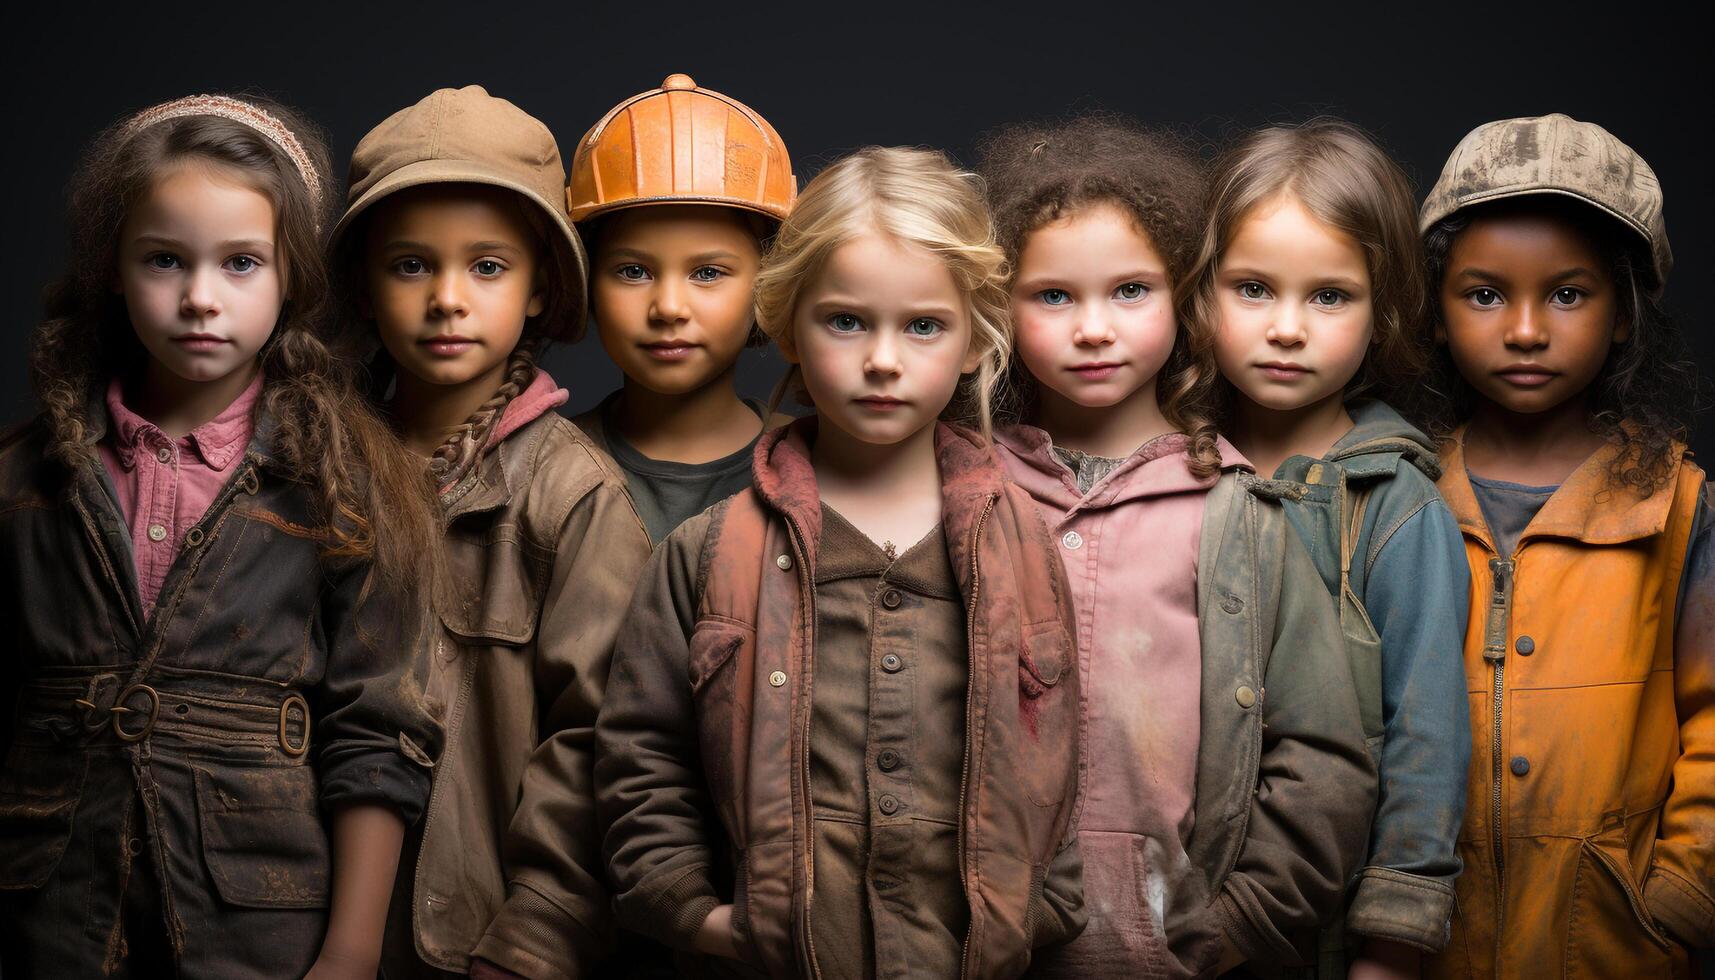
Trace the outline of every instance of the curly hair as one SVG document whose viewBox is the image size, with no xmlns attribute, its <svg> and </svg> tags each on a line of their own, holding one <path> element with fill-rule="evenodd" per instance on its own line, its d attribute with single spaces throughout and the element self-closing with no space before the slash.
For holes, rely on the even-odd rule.
<svg viewBox="0 0 1715 980">
<path fill-rule="evenodd" d="M 1212 174 L 1208 202 L 1208 220 L 1181 308 L 1183 316 L 1212 340 L 1219 325 L 1215 280 L 1225 251 L 1254 207 L 1288 193 L 1319 221 L 1351 237 L 1362 250 L 1372 290 L 1372 342 L 1343 396 L 1375 395 L 1393 401 L 1422 376 L 1429 358 L 1420 242 L 1416 229 L 1416 200 L 1410 181 L 1398 165 L 1362 130 L 1340 119 L 1316 118 L 1300 125 L 1267 127 L 1251 133 L 1219 158 Z M 1222 381 L 1218 401 L 1224 409 L 1232 394 L 1231 384 Z"/>
<path fill-rule="evenodd" d="M 1014 272 L 1029 233 L 1095 204 L 1110 204 L 1122 210 L 1165 260 L 1175 291 L 1185 282 L 1203 231 L 1204 166 L 1186 140 L 1167 132 L 1147 129 L 1118 116 L 1091 115 L 1056 123 L 1011 125 L 988 135 L 979 145 L 979 170 L 986 180 L 999 239 Z M 1211 397 L 1216 376 L 1212 342 L 1196 336 L 1183 320 L 1157 386 L 1157 400 L 1165 419 L 1191 438 L 1192 470 L 1205 477 L 1220 467 Z M 1002 421 L 1018 421 L 1034 415 L 1038 386 L 1021 359 L 1014 355 L 1008 367 Z"/>
<path fill-rule="evenodd" d="M 958 168 L 940 151 L 916 148 L 868 147 L 850 154 L 823 170 L 806 186 L 763 259 L 755 287 L 758 325 L 787 353 L 793 353 L 792 323 L 802 291 L 813 282 L 838 247 L 872 230 L 932 252 L 943 260 L 964 297 L 973 328 L 971 342 L 982 357 L 972 377 L 965 378 L 941 418 L 973 426 L 986 437 L 992 435 L 993 398 L 1011 355 L 1009 312 L 1004 285 L 1007 273 L 1004 253 L 997 247 L 979 176 Z M 790 373 L 782 387 L 793 383 Z"/>
<path fill-rule="evenodd" d="M 163 174 L 190 160 L 220 168 L 266 196 L 273 204 L 285 277 L 284 301 L 275 328 L 259 354 L 264 380 L 260 407 L 273 420 L 274 465 L 311 490 L 317 519 L 324 526 L 323 555 L 370 560 L 383 581 L 399 587 L 415 580 L 418 557 L 432 547 L 439 528 L 430 482 L 356 388 L 356 364 L 338 353 L 328 333 L 328 280 L 321 241 L 328 215 L 284 150 L 248 125 L 221 117 L 196 115 L 162 121 L 133 131 L 128 118 L 110 126 L 91 144 L 70 184 L 70 269 L 49 291 L 46 317 L 32 336 L 30 375 L 49 436 L 49 456 L 69 468 L 100 465 L 87 412 L 93 396 L 110 377 L 129 377 L 147 356 L 130 323 L 123 297 L 113 291 L 121 229 L 127 217 Z M 266 99 L 245 98 L 280 119 L 296 135 L 323 187 L 331 186 L 322 136 L 298 114 Z"/>
<path fill-rule="evenodd" d="M 1424 235 L 1431 324 L 1443 330 L 1445 321 L 1439 295 L 1452 247 L 1460 234 L 1479 218 L 1512 215 L 1546 216 L 1572 227 L 1593 246 L 1605 263 L 1615 288 L 1617 321 L 1631 328 L 1627 340 L 1611 345 L 1602 368 L 1591 384 L 1590 430 L 1622 447 L 1610 466 L 1609 481 L 1647 497 L 1672 480 L 1678 455 L 1674 444 L 1690 441 L 1692 417 L 1702 404 L 1703 382 L 1662 299 L 1663 282 L 1657 281 L 1646 242 L 1616 220 L 1575 199 L 1543 194 L 1502 200 L 1466 207 L 1434 224 Z M 1430 364 L 1428 383 L 1420 385 L 1419 405 L 1430 435 L 1445 441 L 1459 425 L 1470 418 L 1479 395 L 1457 371 L 1446 345 L 1438 345 Z"/>
</svg>

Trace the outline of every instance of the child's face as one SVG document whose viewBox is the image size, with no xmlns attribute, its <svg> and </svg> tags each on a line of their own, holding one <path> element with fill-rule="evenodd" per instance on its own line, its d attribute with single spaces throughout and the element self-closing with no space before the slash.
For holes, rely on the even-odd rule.
<svg viewBox="0 0 1715 980">
<path fill-rule="evenodd" d="M 838 247 L 798 301 L 785 356 L 802 367 L 803 380 L 821 419 L 857 440 L 874 445 L 896 445 L 933 423 L 953 397 L 961 375 L 976 370 L 982 352 L 972 349 L 972 329 L 964 298 L 945 263 L 926 248 L 869 232 Z"/>
<path fill-rule="evenodd" d="M 1456 236 L 1450 248 L 1439 297 L 1443 317 L 1436 338 L 1447 345 L 1456 368 L 1481 397 L 1512 413 L 1531 414 L 1551 409 L 1583 393 L 1598 375 L 1612 345 L 1625 340 L 1628 332 L 1617 325 L 1615 289 L 1605 260 L 1579 230 L 1550 215 L 1509 214 L 1478 218 Z"/>
<path fill-rule="evenodd" d="M 760 263 L 760 245 L 743 215 L 732 208 L 702 205 L 663 205 L 628 208 L 617 213 L 603 226 L 594 259 L 591 300 L 602 346 L 629 379 L 661 394 L 680 394 L 701 388 L 731 369 L 744 348 L 753 325 L 753 287 Z"/>
<path fill-rule="evenodd" d="M 1079 406 L 1105 409 L 1152 383 L 1171 353 L 1176 331 L 1170 280 L 1165 260 L 1134 220 L 1115 205 L 1099 202 L 1030 232 L 1024 241 L 1011 294 L 1018 355 L 1043 388 L 1042 397 L 1063 399 Z"/>
<path fill-rule="evenodd" d="M 117 289 L 122 293 L 133 329 L 153 361 L 172 375 L 189 382 L 216 382 L 251 367 L 276 325 L 284 299 L 284 257 L 278 249 L 274 208 L 270 198 L 214 165 L 188 163 L 163 175 L 129 214 L 121 230 Z"/>
<path fill-rule="evenodd" d="M 380 203 L 368 225 L 364 264 L 367 299 L 382 342 L 401 370 L 430 385 L 460 385 L 498 375 L 521 339 L 527 318 L 543 312 L 539 247 L 516 194 L 505 189 L 465 184 L 432 184 L 403 191 Z"/>
<path fill-rule="evenodd" d="M 1372 284 L 1362 250 L 1353 238 L 1310 215 L 1294 195 L 1284 193 L 1259 203 L 1241 219 L 1215 275 L 1219 320 L 1215 348 L 1218 369 L 1246 399 L 1269 410 L 1292 411 L 1338 397 L 1360 368 L 1372 337 Z"/>
</svg>

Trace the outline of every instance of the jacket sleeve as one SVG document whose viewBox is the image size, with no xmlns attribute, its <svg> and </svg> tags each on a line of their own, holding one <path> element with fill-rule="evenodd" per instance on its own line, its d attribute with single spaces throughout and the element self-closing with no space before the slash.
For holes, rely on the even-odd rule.
<svg viewBox="0 0 1715 980">
<path fill-rule="evenodd" d="M 1662 810 L 1659 832 L 1644 889 L 1644 901 L 1654 919 L 1680 942 L 1699 948 L 1715 947 L 1715 791 L 1715 530 L 1705 505 L 1699 504 L 1699 526 L 1684 573 L 1685 579 L 1675 639 L 1674 682 L 1681 754 L 1672 771 L 1672 790 Z"/>
<path fill-rule="evenodd" d="M 613 670 L 597 728 L 596 788 L 604 851 L 615 896 L 615 913 L 621 925 L 676 948 L 689 951 L 700 924 L 720 902 L 712 874 L 714 854 L 709 840 L 722 832 L 711 824 L 712 803 L 704 786 L 689 672 L 689 639 L 695 627 L 699 564 L 711 517 L 707 512 L 686 522 L 659 545 L 641 580 L 616 643 Z"/>
<path fill-rule="evenodd" d="M 1469 612 L 1469 570 L 1460 531 L 1446 505 L 1436 495 L 1392 529 L 1377 527 L 1362 601 L 1381 639 L 1384 737 L 1379 766 L 1379 799 L 1367 866 L 1361 871 L 1346 923 L 1352 931 L 1437 952 L 1446 944 L 1454 899 L 1453 882 L 1461 868 L 1455 845 L 1465 807 L 1470 751 L 1467 686 L 1461 654 Z"/>
<path fill-rule="evenodd" d="M 649 554 L 649 541 L 623 489 L 615 481 L 602 482 L 576 500 L 559 529 L 553 567 L 537 626 L 534 680 L 540 742 L 525 767 L 518 804 L 502 845 L 508 882 L 507 900 L 473 951 L 473 955 L 529 977 L 572 980 L 585 974 L 606 943 L 609 915 L 599 853 L 594 787 L 594 730 L 607 679 L 614 638 L 631 593 Z"/>
<path fill-rule="evenodd" d="M 343 560 L 328 563 L 319 623 L 328 658 L 322 680 L 308 696 L 312 706 L 323 808 L 373 803 L 393 808 L 409 826 L 420 817 L 429 797 L 431 764 L 440 752 L 442 730 L 423 702 L 429 662 L 423 645 L 429 636 L 427 598 L 414 588 L 394 588 L 372 577 L 372 566 L 366 561 Z"/>
<path fill-rule="evenodd" d="M 1376 795 L 1375 767 L 1366 748 L 1360 715 L 1335 613 L 1323 583 L 1296 534 L 1283 534 L 1280 597 L 1262 697 L 1264 720 L 1256 790 L 1238 859 L 1213 902 L 1224 932 L 1249 962 L 1297 964 L 1302 958 L 1290 937 L 1310 931 L 1337 910 L 1346 884 L 1364 860 Z"/>
</svg>

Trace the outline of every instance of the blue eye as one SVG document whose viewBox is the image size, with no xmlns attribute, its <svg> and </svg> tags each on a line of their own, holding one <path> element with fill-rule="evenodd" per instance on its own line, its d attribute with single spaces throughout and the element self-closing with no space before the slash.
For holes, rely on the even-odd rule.
<svg viewBox="0 0 1715 980">
<path fill-rule="evenodd" d="M 1115 292 L 1115 297 L 1124 301 L 1136 301 L 1147 295 L 1150 288 L 1139 282 L 1128 282 L 1117 288 Z"/>
<path fill-rule="evenodd" d="M 258 260 L 248 255 L 238 255 L 228 259 L 226 265 L 233 272 L 240 275 L 246 275 L 254 271 L 260 264 Z"/>
<path fill-rule="evenodd" d="M 1065 305 L 1071 302 L 1070 294 L 1063 290 L 1050 288 L 1042 291 L 1038 295 L 1041 301 L 1047 306 L 1058 306 Z"/>
<path fill-rule="evenodd" d="M 649 278 L 648 270 L 638 264 L 632 263 L 619 266 L 615 271 L 616 275 L 622 280 L 632 282 L 640 282 Z"/>
<path fill-rule="evenodd" d="M 863 329 L 863 323 L 854 315 L 847 313 L 841 313 L 831 316 L 827 321 L 830 328 L 838 333 L 849 333 Z"/>
<path fill-rule="evenodd" d="M 1247 281 L 1239 284 L 1237 290 L 1242 298 L 1249 300 L 1260 300 L 1268 298 L 1270 294 L 1266 286 L 1256 281 Z"/>
<path fill-rule="evenodd" d="M 164 271 L 179 267 L 180 263 L 177 257 L 169 253 L 155 253 L 145 258 L 145 263 L 151 268 Z"/>
<path fill-rule="evenodd" d="M 945 329 L 940 322 L 930 318 L 918 318 L 909 322 L 905 328 L 906 334 L 913 337 L 922 338 L 931 338 L 937 336 Z"/>
<path fill-rule="evenodd" d="M 1316 291 L 1311 298 L 1312 304 L 1328 307 L 1334 307 L 1339 305 L 1347 299 L 1346 294 L 1339 290 L 1331 288 L 1327 288 Z"/>
<path fill-rule="evenodd" d="M 711 266 L 704 266 L 696 269 L 691 273 L 692 280 L 701 283 L 710 283 L 718 280 L 725 275 L 724 270 Z"/>
<path fill-rule="evenodd" d="M 472 267 L 473 271 L 481 278 L 494 278 L 500 275 L 505 268 L 500 262 L 490 259 L 476 261 Z"/>
</svg>

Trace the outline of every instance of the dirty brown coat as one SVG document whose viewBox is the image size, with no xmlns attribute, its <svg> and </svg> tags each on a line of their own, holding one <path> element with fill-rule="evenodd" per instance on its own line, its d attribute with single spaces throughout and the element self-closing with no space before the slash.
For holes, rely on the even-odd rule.
<svg viewBox="0 0 1715 980">
<path fill-rule="evenodd" d="M 681 949 L 690 949 L 700 923 L 719 902 L 732 900 L 735 943 L 748 965 L 776 976 L 819 974 L 810 928 L 815 877 L 809 747 L 817 640 L 815 575 L 822 514 L 807 448 L 814 418 L 766 434 L 756 451 L 756 486 L 689 522 L 663 543 L 641 584 L 616 649 L 614 672 L 600 721 L 597 778 L 606 849 L 621 922 Z M 1072 621 L 1064 577 L 1035 506 L 1023 492 L 1005 482 L 991 449 L 963 430 L 939 426 L 935 441 L 943 483 L 943 529 L 966 614 L 968 670 L 963 778 L 959 803 L 960 867 L 970 918 L 962 947 L 962 976 L 988 978 L 1020 975 L 1036 948 L 1075 935 L 1084 922 L 1073 822 L 1079 764 L 1078 680 L 1070 644 Z"/>
<path fill-rule="evenodd" d="M 311 489 L 288 479 L 272 465 L 269 416 L 262 414 L 244 457 L 201 519 L 189 529 L 151 612 L 145 615 L 136 584 L 129 532 L 109 479 L 98 461 L 71 470 L 46 458 L 47 428 L 36 422 L 0 441 L 0 616 L 6 640 L 0 659 L 0 737 L 7 745 L 0 783 L 0 947 L 6 977 L 91 976 L 128 968 L 123 908 L 145 912 L 181 976 L 260 977 L 303 974 L 320 950 L 330 898 L 330 852 L 323 821 L 334 808 L 355 804 L 388 805 L 409 823 L 420 815 L 441 731 L 422 706 L 421 609 L 417 597 L 371 583 L 367 563 L 324 558 Z M 103 437 L 108 417 L 98 399 L 91 402 L 91 444 Z M 157 888 L 126 895 L 140 862 Z"/>
<path fill-rule="evenodd" d="M 436 599 L 429 700 L 446 727 L 446 748 L 438 763 L 425 820 L 407 847 L 416 871 L 402 878 L 391 912 L 387 975 L 419 975 L 424 965 L 463 973 L 474 955 L 531 978 L 582 977 L 606 945 L 610 914 L 598 856 L 592 780 L 593 733 L 615 632 L 649 552 L 648 540 L 611 462 L 572 424 L 550 409 L 506 437 L 441 497 L 447 520 L 445 584 Z"/>
</svg>

